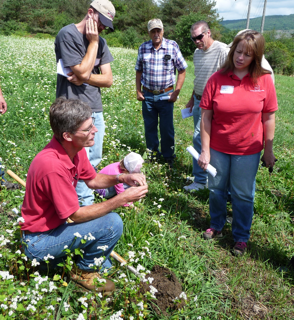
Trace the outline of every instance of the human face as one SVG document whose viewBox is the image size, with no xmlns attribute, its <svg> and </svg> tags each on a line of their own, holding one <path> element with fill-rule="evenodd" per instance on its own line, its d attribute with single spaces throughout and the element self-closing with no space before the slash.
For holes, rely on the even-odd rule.
<svg viewBox="0 0 294 320">
<path fill-rule="evenodd" d="M 94 118 L 90 117 L 90 118 L 84 121 L 83 123 L 73 135 L 72 133 L 72 140 L 73 144 L 77 147 L 90 147 L 94 145 L 94 141 L 95 133 L 99 131 L 98 130 L 95 126 L 94 122 L 95 120 Z"/>
<path fill-rule="evenodd" d="M 152 43 L 155 49 L 157 49 L 161 46 L 163 38 L 164 31 L 163 29 L 155 28 L 150 31 L 149 32 L 150 39 L 152 40 Z"/>
<path fill-rule="evenodd" d="M 206 33 L 202 31 L 203 27 L 201 26 L 192 31 L 191 34 L 191 38 L 193 42 L 194 42 L 198 49 L 203 50 L 205 50 L 204 51 L 208 49 L 212 43 L 211 34 L 209 29 Z M 195 41 L 192 39 L 193 37 L 195 40 Z M 201 39 L 199 39 L 200 37 Z M 201 37 L 202 35 L 202 38 Z M 196 38 L 198 39 L 195 39 Z"/>
<path fill-rule="evenodd" d="M 254 58 L 254 54 L 252 50 L 248 47 L 247 42 L 244 40 L 243 40 L 239 42 L 235 50 L 233 57 L 234 66 L 236 70 L 242 71 L 246 71 L 248 72 L 249 67 Z"/>
</svg>

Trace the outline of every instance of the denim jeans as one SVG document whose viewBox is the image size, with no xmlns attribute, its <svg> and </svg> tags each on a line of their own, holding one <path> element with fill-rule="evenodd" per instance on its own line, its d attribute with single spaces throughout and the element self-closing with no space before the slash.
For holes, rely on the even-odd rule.
<svg viewBox="0 0 294 320">
<path fill-rule="evenodd" d="M 174 159 L 174 153 L 175 149 L 174 142 L 174 136 L 173 113 L 174 103 L 167 100 L 160 100 L 161 97 L 166 96 L 174 91 L 171 90 L 163 94 L 155 95 L 143 89 L 145 100 L 142 101 L 142 110 L 144 122 L 145 130 L 145 136 L 147 148 L 152 151 L 159 152 L 159 148 L 158 129 L 158 115 L 160 120 L 159 124 L 161 140 L 161 153 L 166 160 Z"/>
<path fill-rule="evenodd" d="M 194 94 L 194 99 L 193 116 L 194 124 L 193 145 L 195 150 L 200 154 L 201 154 L 201 140 L 200 131 L 201 115 L 200 100 L 197 99 L 195 95 Z M 200 183 L 205 185 L 208 177 L 208 173 L 204 171 L 199 166 L 196 159 L 193 156 L 193 169 L 192 173 L 194 177 L 194 182 Z"/>
<path fill-rule="evenodd" d="M 209 199 L 210 215 L 211 218 L 210 227 L 215 229 L 220 232 L 224 226 L 226 221 L 227 207 L 228 186 L 230 186 L 231 198 L 233 214 L 232 231 L 233 237 L 235 242 L 248 242 L 250 235 L 250 231 L 253 215 L 255 188 L 255 179 L 259 164 L 260 156 L 260 152 L 252 155 L 232 155 L 219 152 L 210 148 L 211 156 L 210 164 L 216 168 L 218 174 L 214 178 L 209 175 L 208 180 L 208 187 L 210 191 Z"/>
<path fill-rule="evenodd" d="M 105 125 L 103 116 L 103 112 L 95 112 L 91 114 L 95 119 L 95 125 L 98 130 L 95 134 L 94 140 L 95 142 L 93 146 L 89 148 L 89 147 L 85 148 L 90 162 L 94 168 L 99 164 L 102 159 L 103 140 L 105 129 Z M 76 191 L 79 199 L 80 206 L 90 205 L 94 203 L 94 191 L 90 189 L 86 185 L 83 180 L 79 180 L 76 187 Z"/>
<path fill-rule="evenodd" d="M 3 185 L 6 180 L 4 175 L 5 173 L 3 168 L 2 170 L 2 165 L 0 161 L 0 185 Z"/>
<path fill-rule="evenodd" d="M 54 256 L 54 260 L 49 259 L 50 263 L 50 267 L 55 267 L 65 258 L 65 254 L 63 251 L 66 245 L 72 252 L 76 248 L 84 249 L 83 257 L 78 256 L 76 263 L 79 269 L 91 271 L 89 264 L 94 264 L 94 258 L 105 257 L 102 268 L 110 268 L 111 264 L 109 256 L 123 232 L 123 223 L 119 215 L 116 212 L 112 212 L 102 217 L 83 223 L 66 223 L 54 229 L 45 232 L 28 234 L 27 236 L 23 231 L 23 240 L 25 253 L 30 260 L 35 259 L 39 262 L 43 261 L 44 257 L 48 255 Z M 82 244 L 81 241 L 85 236 L 89 236 L 89 232 L 96 240 L 87 240 L 85 244 Z M 98 246 L 109 246 L 104 252 L 102 249 L 97 249 Z M 75 236 L 76 231 L 80 234 L 81 238 Z"/>
</svg>

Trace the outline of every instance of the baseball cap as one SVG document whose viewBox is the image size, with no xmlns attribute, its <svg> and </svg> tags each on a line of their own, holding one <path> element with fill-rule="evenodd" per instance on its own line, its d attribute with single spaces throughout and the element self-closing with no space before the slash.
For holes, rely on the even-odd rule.
<svg viewBox="0 0 294 320">
<path fill-rule="evenodd" d="M 147 28 L 148 28 L 148 32 L 152 30 L 153 29 L 157 28 L 159 29 L 163 29 L 163 25 L 161 20 L 159 19 L 151 19 L 153 20 L 149 20 Z"/>
<path fill-rule="evenodd" d="M 95 0 L 89 5 L 99 12 L 99 19 L 104 26 L 109 27 L 113 32 L 114 30 L 114 28 L 112 22 L 114 18 L 115 14 L 115 9 L 111 1 L 107 0 Z"/>
<path fill-rule="evenodd" d="M 129 173 L 140 173 L 140 170 L 144 161 L 140 154 L 132 152 L 125 156 L 123 161 L 125 167 Z"/>
</svg>

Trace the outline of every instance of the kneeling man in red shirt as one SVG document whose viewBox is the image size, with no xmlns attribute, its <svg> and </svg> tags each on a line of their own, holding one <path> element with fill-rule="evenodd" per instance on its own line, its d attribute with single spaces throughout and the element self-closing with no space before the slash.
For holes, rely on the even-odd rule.
<svg viewBox="0 0 294 320">
<path fill-rule="evenodd" d="M 72 251 L 76 248 L 80 248 L 83 256 L 77 256 L 76 267 L 71 270 L 71 279 L 88 289 L 96 289 L 100 291 L 109 292 L 114 290 L 114 284 L 109 280 L 100 280 L 103 284 L 98 289 L 94 284 L 94 278 L 101 279 L 98 273 L 93 271 L 95 266 L 103 269 L 112 267 L 109 256 L 123 231 L 123 224 L 119 215 L 112 211 L 128 202 L 134 202 L 144 197 L 148 191 L 145 176 L 141 174 L 130 174 L 108 175 L 97 173 L 88 160 L 85 147 L 91 147 L 94 143 L 94 135 L 98 131 L 91 117 L 92 112 L 90 107 L 85 103 L 79 100 L 59 98 L 50 107 L 50 123 L 54 136 L 48 145 L 35 157 L 30 166 L 27 177 L 26 192 L 22 209 L 22 216 L 24 221 L 21 225 L 25 254 L 37 264 L 49 259 L 53 266 L 61 262 L 66 256 L 64 249 L 68 248 Z M 83 180 L 90 189 L 101 189 L 110 187 L 120 183 L 125 183 L 133 187 L 107 201 L 86 206 L 80 207 L 75 188 L 78 180 Z M 66 223 L 69 217 L 74 223 Z"/>
</svg>

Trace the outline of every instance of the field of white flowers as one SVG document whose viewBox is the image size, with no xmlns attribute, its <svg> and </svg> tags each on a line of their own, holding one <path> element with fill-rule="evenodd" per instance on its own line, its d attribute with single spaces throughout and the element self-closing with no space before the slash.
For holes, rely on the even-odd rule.
<svg viewBox="0 0 294 320">
<path fill-rule="evenodd" d="M 230 224 L 226 227 L 224 240 L 216 243 L 206 242 L 201 239 L 201 234 L 209 225 L 208 202 L 208 190 L 202 190 L 196 194 L 185 194 L 182 189 L 191 173 L 191 158 L 184 149 L 191 144 L 192 128 L 192 119 L 181 121 L 179 107 L 175 113 L 177 159 L 173 170 L 160 163 L 146 163 L 143 169 L 147 177 L 149 188 L 148 196 L 134 208 L 124 207 L 117 210 L 124 222 L 124 233 L 115 250 L 133 265 L 141 273 L 148 273 L 155 264 L 171 269 L 182 283 L 184 307 L 165 316 L 154 313 L 154 299 L 139 294 L 139 280 L 123 266 L 117 265 L 109 276 L 116 282 L 117 290 L 112 298 L 103 298 L 97 294 L 83 292 L 69 279 L 63 269 L 39 271 L 35 263 L 28 261 L 20 249 L 20 241 L 18 221 L 25 190 L 0 190 L 0 319 L 205 319 L 290 319 L 294 315 L 292 285 L 292 275 L 286 263 L 294 252 L 293 229 L 289 213 L 293 212 L 293 180 L 286 175 L 286 169 L 289 175 L 293 149 L 284 138 L 288 133 L 279 138 L 284 144 L 284 149 L 278 149 L 280 174 L 273 173 L 270 184 L 279 192 L 273 193 L 268 181 L 268 171 L 262 168 L 257 178 L 257 199 L 252 234 L 252 252 L 237 260 L 232 256 L 229 249 L 233 242 L 230 232 Z M 24 180 L 32 159 L 50 141 L 52 134 L 48 119 L 49 107 L 55 99 L 56 71 L 54 41 L 0 36 L 0 84 L 8 106 L 6 114 L 0 117 L 0 160 L 6 169 L 12 170 Z M 136 100 L 135 87 L 135 71 L 136 51 L 119 48 L 110 48 L 115 60 L 111 65 L 115 81 L 110 89 L 102 89 L 106 131 L 101 168 L 110 163 L 121 159 L 130 151 L 145 153 L 144 130 L 140 103 Z M 183 107 L 190 97 L 193 74 L 193 64 L 189 63 L 190 88 L 183 92 L 178 104 Z M 277 76 L 277 88 L 289 85 L 288 79 Z M 288 98 L 280 96 L 285 100 L 282 105 L 289 105 Z M 269 224 L 273 217 L 277 220 L 274 224 Z M 70 265 L 72 253 L 68 253 Z"/>
</svg>

